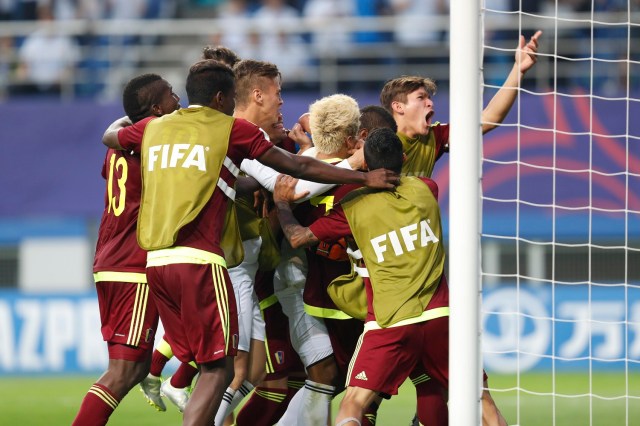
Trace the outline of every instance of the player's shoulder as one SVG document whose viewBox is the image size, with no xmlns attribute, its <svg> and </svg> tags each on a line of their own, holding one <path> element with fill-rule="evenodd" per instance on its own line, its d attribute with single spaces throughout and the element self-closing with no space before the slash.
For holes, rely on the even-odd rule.
<svg viewBox="0 0 640 426">
<path fill-rule="evenodd" d="M 437 183 L 432 179 L 428 177 L 419 177 L 418 179 L 428 186 L 431 191 L 436 199 L 438 198 L 439 189 Z"/>
<path fill-rule="evenodd" d="M 252 143 L 258 140 L 269 140 L 264 131 L 259 127 L 253 123 L 243 118 L 234 118 L 231 133 L 232 138 L 231 142 L 235 144 L 238 143 L 246 143 L 250 142 Z"/>
<path fill-rule="evenodd" d="M 263 132 L 257 125 L 245 119 L 241 118 L 234 117 L 233 130 L 238 131 L 254 133 L 258 133 L 262 134 Z"/>
<path fill-rule="evenodd" d="M 430 129 L 436 136 L 436 137 L 441 135 L 446 136 L 448 136 L 449 132 L 449 123 L 446 123 L 436 122 L 432 124 L 431 123 Z"/>
<path fill-rule="evenodd" d="M 344 185 L 339 185 L 336 189 L 334 193 L 334 202 L 337 203 L 341 201 L 350 193 L 364 186 L 361 184 L 342 184 Z"/>
<path fill-rule="evenodd" d="M 149 116 L 145 117 L 129 126 L 124 127 L 119 130 L 128 129 L 131 131 L 144 130 L 149 123 L 153 120 L 159 118 L 156 116 L 151 115 L 153 116 Z"/>
</svg>

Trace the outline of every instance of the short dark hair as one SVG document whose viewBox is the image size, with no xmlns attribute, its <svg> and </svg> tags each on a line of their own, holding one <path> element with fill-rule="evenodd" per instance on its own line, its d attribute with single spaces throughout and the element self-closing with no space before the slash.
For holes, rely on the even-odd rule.
<svg viewBox="0 0 640 426">
<path fill-rule="evenodd" d="M 399 173 L 401 172 L 403 160 L 403 150 L 402 143 L 399 138 L 393 130 L 388 128 L 379 128 L 372 131 L 368 136 L 364 145 L 364 155 L 368 168 L 372 170 L 383 168 Z"/>
<path fill-rule="evenodd" d="M 360 129 L 365 129 L 372 131 L 378 128 L 389 128 L 396 132 L 397 132 L 397 125 L 392 115 L 387 110 L 380 106 L 376 105 L 368 105 L 360 109 L 361 114 L 360 121 Z"/>
<path fill-rule="evenodd" d="M 123 93 L 123 107 L 126 114 L 132 122 L 136 122 L 150 115 L 152 105 L 160 102 L 162 94 L 158 91 L 153 89 L 152 85 L 158 81 L 163 80 L 160 75 L 152 73 L 147 73 L 135 77 L 128 82 L 125 87 Z"/>
<path fill-rule="evenodd" d="M 251 92 L 257 87 L 262 87 L 261 78 L 273 79 L 276 78 L 281 78 L 281 74 L 278 68 L 275 64 L 268 62 L 249 59 L 245 59 L 238 62 L 234 67 L 234 71 L 236 78 L 236 105 L 245 106 L 249 103 Z"/>
<path fill-rule="evenodd" d="M 213 59 L 223 63 L 233 68 L 240 60 L 237 54 L 232 50 L 224 46 L 219 45 L 214 47 L 212 46 L 204 46 L 202 53 L 202 59 Z"/>
<path fill-rule="evenodd" d="M 186 93 L 190 104 L 209 105 L 218 92 L 229 94 L 234 87 L 234 73 L 231 68 L 224 64 L 215 60 L 210 59 L 206 59 L 197 62 L 191 66 L 189 72 L 186 83 Z"/>
</svg>

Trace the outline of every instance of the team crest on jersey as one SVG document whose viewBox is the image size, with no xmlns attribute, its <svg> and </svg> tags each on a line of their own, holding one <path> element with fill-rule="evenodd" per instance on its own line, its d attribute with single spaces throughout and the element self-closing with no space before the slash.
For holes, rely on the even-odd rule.
<svg viewBox="0 0 640 426">
<path fill-rule="evenodd" d="M 232 347 L 235 349 L 239 348 L 238 347 L 239 338 L 238 334 L 233 334 L 232 339 Z"/>
<path fill-rule="evenodd" d="M 285 356 L 284 351 L 276 351 L 274 355 L 275 355 L 275 359 L 277 364 L 280 365 L 284 363 L 285 361 Z"/>
</svg>

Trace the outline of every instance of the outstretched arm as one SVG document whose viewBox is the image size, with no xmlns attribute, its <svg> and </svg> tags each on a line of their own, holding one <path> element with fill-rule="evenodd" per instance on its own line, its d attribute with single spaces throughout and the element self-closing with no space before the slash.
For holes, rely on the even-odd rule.
<svg viewBox="0 0 640 426">
<path fill-rule="evenodd" d="M 378 169 L 367 172 L 354 171 L 336 167 L 313 158 L 302 156 L 295 156 L 279 148 L 274 146 L 257 158 L 261 163 L 265 164 L 282 173 L 288 174 L 294 177 L 324 183 L 355 183 L 362 184 L 370 188 L 383 189 L 392 189 L 399 184 L 400 179 L 399 175 L 391 171 L 384 169 Z"/>
<path fill-rule="evenodd" d="M 498 92 L 494 96 L 485 108 L 482 113 L 481 121 L 483 134 L 497 127 L 498 124 L 502 123 L 510 110 L 517 96 L 521 80 L 527 71 L 536 63 L 537 59 L 538 40 L 543 31 L 537 31 L 525 45 L 525 39 L 523 35 L 520 36 L 518 48 L 516 52 L 514 65 L 506 80 Z"/>
<path fill-rule="evenodd" d="M 114 149 L 119 150 L 123 149 L 119 143 L 118 136 L 118 132 L 120 129 L 131 125 L 132 123 L 128 116 L 124 116 L 114 121 L 106 130 L 103 136 L 102 140 L 103 144 L 110 148 Z"/>
<path fill-rule="evenodd" d="M 247 174 L 255 178 L 259 184 L 270 192 L 273 192 L 279 172 L 255 160 L 244 159 L 241 164 L 241 170 Z M 317 195 L 322 194 L 335 186 L 336 184 L 319 183 L 307 180 L 300 180 L 296 188 L 298 193 L 305 193 L 308 195 L 296 200 L 297 203 L 305 201 Z M 336 167 L 350 169 L 354 169 L 351 163 L 352 156 L 337 164 Z M 357 159 L 354 161 L 359 164 Z"/>
</svg>

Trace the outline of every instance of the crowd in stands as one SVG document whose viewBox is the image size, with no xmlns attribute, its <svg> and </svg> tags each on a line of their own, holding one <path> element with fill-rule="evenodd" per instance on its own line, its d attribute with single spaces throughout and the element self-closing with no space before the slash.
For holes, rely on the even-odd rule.
<svg viewBox="0 0 640 426">
<path fill-rule="evenodd" d="M 243 56 L 276 63 L 285 77 L 285 83 L 313 79 L 314 67 L 326 57 L 337 57 L 339 65 L 359 64 L 386 65 L 398 60 L 413 64 L 417 57 L 393 58 L 408 49 L 418 51 L 417 64 L 447 63 L 448 54 L 447 33 L 432 22 L 448 21 L 449 0 L 426 1 L 422 0 L 0 0 L 0 21 L 103 20 L 220 18 L 220 25 L 215 27 L 207 40 L 198 40 L 197 44 L 225 45 Z M 4 95 L 46 94 L 80 96 L 101 96 L 113 99 L 142 60 L 131 46 L 143 43 L 164 43 L 161 36 L 108 35 L 92 33 L 68 35 L 43 26 L 31 34 L 15 36 L 0 36 L 0 82 L 0 98 Z M 529 0 L 486 0 L 487 16 L 513 11 L 550 16 L 579 12 L 587 12 L 640 10 L 640 0 L 569 0 L 560 2 Z M 593 36 L 603 40 L 600 57 L 605 60 L 623 59 L 625 52 L 627 27 L 611 26 L 597 28 Z M 344 27 L 335 17 L 372 17 L 395 16 L 394 25 L 381 30 L 357 31 Z M 604 86 L 624 85 L 626 77 L 624 67 L 603 62 L 594 68 L 603 68 L 593 84 Z M 297 32 L 283 31 L 292 28 L 292 21 L 299 18 L 325 19 L 322 31 Z M 512 42 L 515 31 L 486 29 L 487 44 Z M 564 35 L 585 41 L 576 57 L 589 50 L 590 29 L 574 29 Z M 487 64 L 496 63 L 512 55 L 486 48 Z M 378 57 L 362 59 L 365 49 L 372 49 Z M 390 50 L 376 48 L 384 44 L 395 46 Z M 181 59 L 187 63 L 193 59 L 193 55 Z M 491 69 L 484 76 L 491 82 Z M 503 18 L 510 19 L 511 14 L 502 14 Z M 429 57 L 439 51 L 439 58 Z M 567 79 L 567 85 L 578 81 Z M 422 58 L 419 50 L 426 47 Z"/>
</svg>

